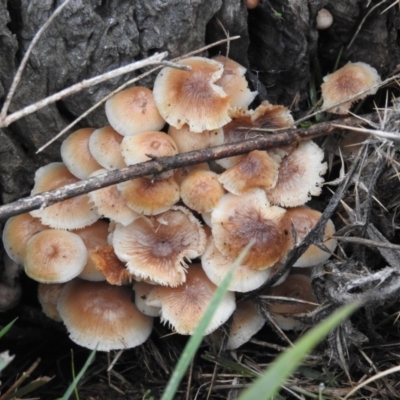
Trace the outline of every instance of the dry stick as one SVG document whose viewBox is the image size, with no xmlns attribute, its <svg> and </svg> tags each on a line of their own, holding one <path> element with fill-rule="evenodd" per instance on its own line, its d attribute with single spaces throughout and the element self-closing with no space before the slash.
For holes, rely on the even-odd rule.
<svg viewBox="0 0 400 400">
<path fill-rule="evenodd" d="M 47 147 L 58 139 L 93 111 L 106 102 L 110 98 L 114 95 L 127 87 L 162 68 L 162 66 L 158 66 L 126 82 L 110 93 L 98 102 L 83 113 L 72 122 L 55 136 L 36 151 L 36 153 L 40 153 L 42 151 Z M 171 61 L 175 62 L 180 60 L 202 52 L 207 50 L 218 45 L 235 40 L 239 39 L 241 36 L 234 36 L 213 43 L 174 59 Z"/>
<path fill-rule="evenodd" d="M 113 78 L 150 65 L 158 64 L 162 64 L 163 60 L 168 54 L 166 51 L 162 53 L 157 53 L 146 59 L 135 62 L 89 79 L 80 82 L 55 94 L 48 97 L 11 114 L 4 119 L 0 121 L 0 127 L 6 127 L 17 120 L 18 120 L 25 116 L 37 111 L 46 106 L 78 92 L 84 89 L 98 84 Z M 175 64 L 174 67 L 181 69 L 188 69 L 184 66 Z M 169 64 L 171 66 L 170 61 Z"/>
<path fill-rule="evenodd" d="M 169 170 L 214 160 L 248 153 L 255 150 L 275 148 L 333 133 L 337 128 L 333 127 L 331 122 L 323 122 L 304 129 L 289 129 L 280 133 L 267 135 L 263 134 L 255 138 L 201 150 L 183 153 L 172 156 L 157 158 L 119 170 L 114 170 L 104 174 L 61 187 L 57 189 L 18 200 L 0 207 L 0 220 L 19 214 L 37 209 L 46 207 L 61 201 L 102 188 L 142 176 L 154 174 Z M 365 122 L 351 116 L 340 121 L 345 124 L 357 124 L 374 122 L 378 119 L 377 112 L 365 116 Z M 256 127 L 249 132 L 258 132 Z"/>
<path fill-rule="evenodd" d="M 38 31 L 31 42 L 22 60 L 14 77 L 12 84 L 8 93 L 0 114 L 0 121 L 4 121 L 6 117 L 9 106 L 14 95 L 17 87 L 21 81 L 22 75 L 31 53 L 34 47 L 40 38 L 43 33 L 47 28 L 60 13 L 63 9 L 71 0 L 65 0 L 65 2 L 58 7 L 52 14 L 44 24 Z"/>
</svg>

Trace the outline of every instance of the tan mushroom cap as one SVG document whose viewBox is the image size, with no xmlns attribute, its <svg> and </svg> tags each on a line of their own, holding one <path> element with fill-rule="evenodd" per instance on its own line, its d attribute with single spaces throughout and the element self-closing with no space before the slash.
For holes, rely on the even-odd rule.
<svg viewBox="0 0 400 400">
<path fill-rule="evenodd" d="M 324 181 L 323 175 L 327 172 L 327 163 L 323 162 L 324 154 L 323 150 L 316 144 L 312 141 L 304 141 L 299 143 L 298 147 L 293 150 L 283 157 L 279 169 L 278 181 L 274 188 L 266 190 L 267 196 L 271 203 L 284 207 L 293 207 L 305 204 L 313 196 L 319 196 L 321 192 L 321 186 Z"/>
<path fill-rule="evenodd" d="M 217 288 L 206 276 L 200 265 L 191 265 L 188 270 L 186 282 L 175 288 L 155 286 L 150 292 L 145 303 L 152 306 L 161 307 L 161 321 L 170 325 L 177 333 L 185 335 L 192 335 L 210 303 L 211 299 Z M 227 292 L 215 311 L 214 315 L 207 328 L 205 334 L 209 334 L 225 323 L 234 311 L 236 306 L 234 292 Z"/>
<path fill-rule="evenodd" d="M 230 329 L 228 341 L 226 347 L 227 350 L 234 350 L 246 343 L 265 325 L 265 321 L 259 313 L 255 304 L 251 301 L 245 301 L 238 304 L 233 314 L 232 323 Z"/>
<path fill-rule="evenodd" d="M 61 283 L 69 281 L 79 275 L 82 271 L 87 261 L 88 255 L 86 247 L 82 239 L 76 234 L 68 231 L 49 229 L 38 233 L 31 238 L 27 243 L 24 264 L 24 268 L 27 275 L 31 278 L 39 282 L 46 283 Z"/>
<path fill-rule="evenodd" d="M 180 197 L 179 187 L 173 176 L 167 179 L 159 179 L 151 180 L 145 177 L 138 178 L 118 184 L 117 187 L 125 201 L 127 206 L 129 207 L 137 213 L 148 215 L 156 215 L 168 210 L 178 202 Z"/>
<path fill-rule="evenodd" d="M 264 192 L 260 189 L 255 189 L 240 196 L 226 194 L 212 213 L 212 230 L 216 246 L 220 252 L 230 259 L 235 259 L 251 240 L 255 241 L 252 247 L 243 262 L 248 268 L 258 270 L 268 268 L 277 262 L 287 252 L 289 245 L 289 233 L 285 230 L 284 217 L 286 210 L 276 206 L 270 206 Z"/>
<path fill-rule="evenodd" d="M 192 172 L 198 170 L 210 171 L 210 167 L 209 167 L 208 163 L 204 162 L 204 163 L 197 164 L 183 167 L 177 169 L 174 174 L 175 181 L 180 185 L 185 177 L 189 175 Z"/>
<path fill-rule="evenodd" d="M 216 247 L 212 236 L 208 238 L 206 249 L 201 258 L 201 264 L 203 269 L 210 280 L 216 285 L 220 285 L 226 275 L 232 267 L 234 260 L 226 257 Z M 257 289 L 265 283 L 271 275 L 270 268 L 262 270 L 254 270 L 249 268 L 244 265 L 241 265 L 234 270 L 233 276 L 227 290 L 239 292 L 248 292 Z"/>
<path fill-rule="evenodd" d="M 350 108 L 353 103 L 377 92 L 378 87 L 373 87 L 381 83 L 381 79 L 375 68 L 363 62 L 357 62 L 347 64 L 333 73 L 328 75 L 323 78 L 324 82 L 321 87 L 323 102 L 322 108 L 328 108 L 327 112 L 338 114 L 347 114 Z M 367 91 L 353 99 L 348 101 L 344 101 L 351 96 L 355 96 L 357 93 Z M 338 102 L 345 102 L 337 106 Z"/>
<path fill-rule="evenodd" d="M 181 61 L 178 63 L 192 67 L 191 71 L 180 70 L 168 67 L 163 68 L 155 80 L 153 92 L 156 103 L 161 114 L 169 124 L 179 129 L 185 124 L 188 124 L 192 132 L 201 132 L 207 130 L 213 130 L 221 127 L 230 121 L 228 110 L 230 106 L 230 97 L 224 92 L 222 88 L 214 83 L 223 75 L 223 65 L 213 60 L 200 57 L 192 57 Z"/>
<path fill-rule="evenodd" d="M 140 215 L 127 205 L 126 201 L 115 184 L 107 187 L 90 192 L 88 195 L 96 210 L 99 215 L 124 225 L 128 225 L 135 220 Z M 91 174 L 90 177 L 98 176 L 108 172 L 104 169 L 101 169 Z"/>
<path fill-rule="evenodd" d="M 285 218 L 288 223 L 288 228 L 289 232 L 292 232 L 291 225 L 294 229 L 297 241 L 295 244 L 295 239 L 291 234 L 292 246 L 299 245 L 307 235 L 315 226 L 320 219 L 322 215 L 319 211 L 303 206 L 290 209 L 288 209 Z M 322 242 L 330 252 L 326 252 L 315 245 L 311 245 L 302 256 L 298 259 L 294 265 L 296 267 L 309 267 L 317 265 L 326 261 L 334 251 L 337 245 L 337 240 L 331 237 L 335 232 L 335 227 L 331 219 L 328 221 L 325 227 L 325 233 Z"/>
<path fill-rule="evenodd" d="M 181 285 L 186 279 L 187 262 L 201 255 L 205 249 L 206 237 L 200 223 L 189 210 L 182 207 L 174 207 L 174 208 L 156 217 L 141 217 L 126 227 L 118 225 L 113 234 L 113 243 L 115 252 L 120 259 L 126 262 L 129 271 L 140 278 L 150 279 L 159 284 L 173 286 Z"/>
<path fill-rule="evenodd" d="M 60 296 L 63 288 L 65 284 L 63 283 L 55 283 L 53 284 L 39 283 L 38 288 L 38 298 L 40 305 L 41 303 L 42 310 L 46 316 L 55 321 L 61 322 L 62 320 L 57 309 L 57 303 Z"/>
<path fill-rule="evenodd" d="M 200 213 L 211 212 L 225 193 L 225 191 L 218 179 L 218 175 L 212 171 L 196 170 L 186 176 L 182 181 L 180 187 L 180 195 L 183 202 L 186 206 Z"/>
<path fill-rule="evenodd" d="M 31 215 L 40 219 L 43 224 L 58 229 L 79 229 L 92 224 L 99 219 L 99 215 L 93 208 L 89 201 L 88 195 L 84 194 L 55 204 L 39 210 L 31 211 Z M 66 167 L 62 162 L 54 162 L 38 169 L 35 174 L 35 185 L 31 192 L 32 195 L 51 190 L 56 189 L 68 184 L 75 183 L 79 181 Z"/>
<path fill-rule="evenodd" d="M 31 214 L 25 213 L 9 218 L 6 223 L 2 235 L 3 245 L 8 256 L 14 261 L 20 265 L 23 265 L 25 254 L 27 241 L 35 234 L 49 228 L 43 225 L 38 218 L 34 218 Z"/>
<path fill-rule="evenodd" d="M 73 175 L 80 179 L 87 179 L 91 173 L 101 168 L 101 166 L 94 158 L 89 149 L 89 138 L 95 130 L 94 128 L 84 128 L 76 131 L 69 135 L 63 142 L 61 146 L 61 157 L 65 165 Z"/>
<path fill-rule="evenodd" d="M 243 157 L 234 165 L 229 168 L 219 176 L 219 180 L 227 191 L 236 195 L 240 195 L 252 189 L 259 188 L 266 190 L 272 188 L 276 185 L 278 178 L 278 172 L 281 159 L 277 156 L 273 155 L 269 155 L 266 151 L 255 150 Z"/>
<path fill-rule="evenodd" d="M 72 340 L 81 346 L 91 349 L 96 349 L 100 351 L 106 351 L 133 348 L 145 342 L 152 330 L 152 318 L 141 313 L 131 300 L 131 289 L 127 287 L 114 286 L 104 282 L 90 282 L 77 279 L 66 284 L 61 294 L 58 304 L 58 310 Z"/>
<path fill-rule="evenodd" d="M 165 122 L 159 112 L 155 103 L 153 94 L 151 90 L 145 87 L 138 86 L 123 90 L 113 96 L 106 102 L 105 111 L 110 125 L 119 133 L 124 136 L 131 136 L 146 131 L 157 131 L 163 128 Z"/>
<path fill-rule="evenodd" d="M 154 317 L 158 317 L 161 311 L 161 307 L 150 306 L 146 304 L 147 298 L 150 292 L 154 287 L 154 286 L 148 283 L 144 282 L 139 282 L 135 281 L 133 287 L 135 295 L 135 303 L 137 307 L 143 314 Z"/>
<path fill-rule="evenodd" d="M 231 107 L 237 107 L 244 108 L 249 106 L 257 95 L 257 91 L 252 92 L 248 87 L 248 82 L 244 76 L 246 72 L 246 68 L 233 60 L 221 55 L 213 58 L 215 60 L 223 64 L 224 68 L 221 78 L 216 81 L 216 85 L 221 86 L 224 91 L 231 98 Z"/>
<path fill-rule="evenodd" d="M 190 130 L 188 125 L 184 125 L 182 128 L 178 129 L 172 126 L 169 127 L 168 133 L 172 138 L 176 144 L 180 153 L 203 149 L 216 146 L 223 144 L 224 138 L 223 132 L 222 128 L 211 130 L 207 130 L 200 132 L 196 133 L 191 131 Z"/>
<path fill-rule="evenodd" d="M 89 142 L 89 148 L 90 152 L 96 161 L 104 168 L 108 170 L 120 169 L 126 167 L 121 151 L 121 143 L 124 137 L 121 135 L 110 126 L 107 126 L 96 130 L 90 135 Z"/>
<path fill-rule="evenodd" d="M 294 126 L 294 120 L 289 109 L 282 105 L 272 105 L 267 101 L 263 101 L 254 111 L 251 115 L 251 120 L 254 126 L 261 127 L 267 129 L 273 129 L 288 128 Z"/>
</svg>

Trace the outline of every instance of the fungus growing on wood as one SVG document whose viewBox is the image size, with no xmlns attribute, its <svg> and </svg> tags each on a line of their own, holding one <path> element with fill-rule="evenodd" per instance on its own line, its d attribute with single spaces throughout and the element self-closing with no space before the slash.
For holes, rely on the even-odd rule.
<svg viewBox="0 0 400 400">
<path fill-rule="evenodd" d="M 206 276 L 200 265 L 191 265 L 188 270 L 186 282 L 175 288 L 156 286 L 149 292 L 146 302 L 150 306 L 161 307 L 161 321 L 168 324 L 178 333 L 185 335 L 192 335 L 210 303 L 211 299 L 217 288 Z M 227 292 L 215 311 L 214 315 L 207 328 L 205 334 L 209 334 L 225 323 L 234 311 L 236 306 L 234 292 Z"/>
<path fill-rule="evenodd" d="M 159 112 L 155 103 L 153 94 L 151 90 L 145 87 L 138 86 L 123 90 L 108 99 L 105 106 L 105 111 L 110 125 L 119 133 L 124 136 L 131 136 L 144 131 L 157 131 L 163 128 L 165 122 Z"/>
<path fill-rule="evenodd" d="M 377 92 L 378 87 L 374 87 L 382 81 L 375 68 L 363 62 L 357 62 L 347 64 L 333 73 L 328 75 L 323 78 L 324 82 L 321 87 L 323 103 L 322 108 L 328 108 L 327 112 L 337 114 L 347 114 L 350 108 L 353 103 Z M 345 101 L 350 97 L 357 95 L 359 92 L 363 92 L 351 100 Z M 342 104 L 336 104 L 342 102 Z"/>
<path fill-rule="evenodd" d="M 141 313 L 131 299 L 131 289 L 127 287 L 110 285 L 105 282 L 92 282 L 76 279 L 66 284 L 62 291 L 57 307 L 60 315 L 69 333 L 71 340 L 83 347 L 100 351 L 107 351 L 132 348 L 138 346 L 147 340 L 152 330 L 152 318 Z"/>
<path fill-rule="evenodd" d="M 169 124 L 179 129 L 185 124 L 188 124 L 192 132 L 201 132 L 207 130 L 212 130 L 220 128 L 231 120 L 228 112 L 230 105 L 230 97 L 224 92 L 222 88 L 214 83 L 223 75 L 223 65 L 216 61 L 201 57 L 192 57 L 178 62 L 183 65 L 191 67 L 190 71 L 181 70 L 168 67 L 163 68 L 158 75 L 155 81 L 153 90 L 155 101 L 160 113 Z"/>
</svg>

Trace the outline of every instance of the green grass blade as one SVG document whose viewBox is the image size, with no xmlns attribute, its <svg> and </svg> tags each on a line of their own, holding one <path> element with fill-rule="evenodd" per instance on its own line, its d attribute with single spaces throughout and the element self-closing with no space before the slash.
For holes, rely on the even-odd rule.
<svg viewBox="0 0 400 400">
<path fill-rule="evenodd" d="M 18 318 L 16 318 L 0 330 L 0 339 L 9 331 Z"/>
<path fill-rule="evenodd" d="M 247 254 L 252 245 L 251 241 L 234 262 L 231 268 L 212 297 L 210 304 L 201 320 L 200 321 L 195 331 L 189 340 L 178 362 L 168 383 L 161 400 L 173 400 L 176 392 L 182 379 L 185 374 L 188 367 L 202 341 L 206 329 L 219 303 L 222 301 L 223 297 L 227 291 L 235 269 L 240 265 Z"/>
<path fill-rule="evenodd" d="M 90 354 L 84 365 L 76 377 L 75 377 L 65 393 L 62 398 L 62 400 L 68 400 L 74 391 L 83 376 L 94 359 L 97 350 L 95 348 Z"/>
<path fill-rule="evenodd" d="M 2 400 L 7 400 L 18 399 L 28 394 L 46 384 L 54 378 L 48 377 L 41 377 L 37 379 L 36 379 L 25 386 L 5 396 Z"/>
<path fill-rule="evenodd" d="M 340 308 L 324 321 L 312 329 L 295 343 L 294 347 L 284 352 L 275 360 L 274 364 L 263 373 L 259 378 L 255 380 L 253 384 L 242 392 L 238 400 L 268 400 L 273 398 L 279 390 L 284 381 L 294 372 L 303 359 L 327 334 L 355 311 L 360 305 L 360 303 L 355 303 Z"/>
</svg>

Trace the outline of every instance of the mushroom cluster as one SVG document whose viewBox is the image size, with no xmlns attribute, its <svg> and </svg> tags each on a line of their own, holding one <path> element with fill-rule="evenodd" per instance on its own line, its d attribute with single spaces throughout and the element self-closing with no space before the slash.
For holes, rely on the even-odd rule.
<svg viewBox="0 0 400 400">
<path fill-rule="evenodd" d="M 83 346 L 106 351 L 136 346 L 144 342 L 151 332 L 153 317 L 159 316 L 177 332 L 186 335 L 192 334 L 222 279 L 244 247 L 253 239 L 254 244 L 240 267 L 236 270 L 228 291 L 208 327 L 206 334 L 213 332 L 232 316 L 234 321 L 240 321 L 252 306 L 247 304 L 235 314 L 235 292 L 249 292 L 261 286 L 280 268 L 290 250 L 299 243 L 322 215 L 304 205 L 311 197 L 319 195 L 327 167 L 322 150 L 312 141 L 305 142 L 272 150 L 259 150 L 243 155 L 136 179 L 105 188 L 9 219 L 3 233 L 4 244 L 9 257 L 23 266 L 28 276 L 39 282 L 39 298 L 45 313 L 66 325 L 72 340 Z M 153 91 L 143 87 L 135 87 L 122 91 L 107 101 L 105 110 L 110 125 L 99 129 L 87 128 L 72 133 L 61 145 L 62 162 L 55 162 L 38 169 L 32 194 L 46 191 L 112 170 L 146 161 L 153 157 L 162 157 L 237 141 L 253 136 L 251 128 L 285 128 L 293 126 L 293 119 L 287 107 L 263 102 L 254 110 L 248 108 L 257 93 L 250 90 L 244 76 L 246 69 L 228 58 L 220 56 L 214 59 L 192 57 L 181 61 L 190 71 L 164 67 L 156 78 Z M 326 261 L 336 247 L 333 223 L 328 223 L 323 250 L 313 245 L 297 262 L 295 267 L 308 267 Z M 232 348 L 243 343 L 242 339 L 232 339 Z M 261 328 L 260 318 L 255 315 L 254 327 Z M 132 282 L 136 301 L 131 301 Z"/>
</svg>

